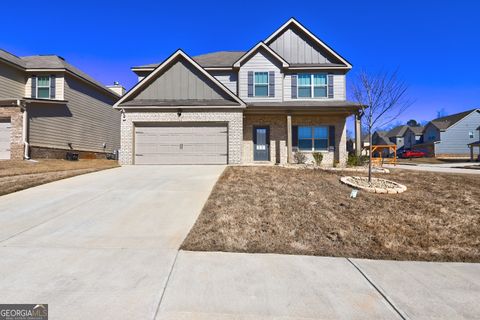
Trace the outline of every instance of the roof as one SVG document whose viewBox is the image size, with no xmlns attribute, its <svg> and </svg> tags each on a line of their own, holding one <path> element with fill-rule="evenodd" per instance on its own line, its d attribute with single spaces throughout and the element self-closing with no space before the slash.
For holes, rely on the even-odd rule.
<svg viewBox="0 0 480 320">
<path fill-rule="evenodd" d="M 174 107 L 187 106 L 207 106 L 205 107 L 212 106 L 235 106 L 239 104 L 233 101 L 223 100 L 177 100 L 179 99 L 173 100 L 169 100 L 147 99 L 139 99 L 137 100 L 132 100 L 122 103 L 121 106 L 170 106 Z"/>
<path fill-rule="evenodd" d="M 234 63 L 246 53 L 246 51 L 217 51 L 219 52 L 214 52 L 200 55 L 191 57 L 197 63 L 204 68 L 213 67 L 224 67 L 228 68 L 232 67 Z M 133 69 L 152 69 L 157 67 L 162 63 L 152 63 L 154 64 L 140 65 L 142 66 L 133 67 Z"/>
<path fill-rule="evenodd" d="M 471 113 L 476 110 L 480 110 L 480 109 L 473 109 L 451 115 L 443 117 L 438 118 L 430 121 L 430 123 L 431 123 L 440 130 L 443 131 L 447 129 L 456 123 L 464 118 Z"/>
<path fill-rule="evenodd" d="M 386 135 L 388 137 L 403 137 L 409 126 L 405 125 L 399 125 L 401 126 L 397 126 L 387 132 Z"/>
<path fill-rule="evenodd" d="M 390 141 L 386 134 L 389 132 L 379 130 L 375 131 L 374 136 L 376 133 L 377 139 L 375 139 L 371 142 L 377 145 L 393 145 L 394 143 Z"/>
<path fill-rule="evenodd" d="M 265 50 L 265 51 L 279 61 L 282 65 L 282 67 L 288 67 L 289 63 L 269 47 L 264 44 L 263 42 L 260 42 L 243 55 L 234 63 L 234 67 L 240 67 L 242 62 L 250 56 L 261 49 Z"/>
<path fill-rule="evenodd" d="M 84 72 L 70 64 L 63 58 L 57 55 L 39 55 L 25 56 L 19 57 L 8 52 L 4 50 L 0 49 L 0 59 L 16 65 L 27 71 L 35 71 L 35 69 L 41 70 L 46 69 L 52 70 L 50 69 L 66 70 L 91 83 L 118 98 L 118 95 L 104 86 L 103 84 L 94 79 Z"/>
<path fill-rule="evenodd" d="M 409 128 L 415 135 L 419 135 L 423 134 L 424 128 L 426 127 L 422 126 L 410 126 Z"/>
<path fill-rule="evenodd" d="M 195 61 L 179 48 L 175 53 L 174 53 L 157 67 L 147 76 L 140 81 L 124 95 L 123 95 L 121 99 L 114 104 L 114 108 L 121 108 L 124 106 L 135 106 L 131 104 L 132 97 L 145 87 L 146 87 L 166 70 L 168 70 L 169 66 L 180 59 L 182 59 L 209 79 L 221 90 L 229 97 L 234 106 L 239 106 L 244 109 L 245 103 L 218 80 L 210 74 Z M 155 106 L 165 106 L 166 104 L 173 105 L 174 101 L 163 100 L 165 101 L 148 99 L 148 100 L 159 104 Z M 200 103 L 205 100 L 200 100 L 190 99 L 188 105 L 191 106 L 198 105 L 194 103 Z M 224 102 L 228 100 L 221 100 L 223 106 L 228 106 Z M 197 106 L 206 106 L 203 103 Z M 148 106 L 153 106 L 149 102 Z M 174 105 L 178 107 L 178 103 Z"/>
<path fill-rule="evenodd" d="M 25 63 L 21 58 L 6 51 L 2 49 L 0 49 L 0 59 L 1 59 L 10 63 L 16 65 L 20 67 L 25 68 Z"/>
<path fill-rule="evenodd" d="M 111 92 L 101 83 L 94 79 L 84 72 L 70 64 L 61 57 L 56 55 L 36 55 L 32 56 L 25 56 L 20 58 L 26 63 L 26 69 L 65 69 L 98 86 Z"/>
</svg>

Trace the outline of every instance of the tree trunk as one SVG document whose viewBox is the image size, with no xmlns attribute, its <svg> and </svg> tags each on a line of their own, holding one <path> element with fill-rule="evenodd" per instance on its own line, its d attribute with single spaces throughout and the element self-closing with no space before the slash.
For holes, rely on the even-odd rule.
<svg viewBox="0 0 480 320">
<path fill-rule="evenodd" d="M 368 181 L 371 182 L 372 163 L 372 139 L 371 130 L 369 127 L 369 159 L 368 176 Z"/>
</svg>

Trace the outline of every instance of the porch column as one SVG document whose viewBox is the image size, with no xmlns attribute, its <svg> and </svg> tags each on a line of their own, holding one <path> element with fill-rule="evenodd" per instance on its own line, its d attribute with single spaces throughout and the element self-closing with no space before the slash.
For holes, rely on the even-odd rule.
<svg viewBox="0 0 480 320">
<path fill-rule="evenodd" d="M 355 152 L 356 156 L 361 156 L 362 147 L 361 142 L 361 119 L 358 113 L 356 113 L 355 116 Z"/>
<path fill-rule="evenodd" d="M 289 113 L 287 116 L 287 161 L 288 163 L 292 163 L 293 162 L 292 147 L 292 125 L 291 116 Z"/>
<path fill-rule="evenodd" d="M 470 147 L 470 161 L 473 162 L 474 160 L 474 146 L 472 145 L 468 146 Z"/>
</svg>

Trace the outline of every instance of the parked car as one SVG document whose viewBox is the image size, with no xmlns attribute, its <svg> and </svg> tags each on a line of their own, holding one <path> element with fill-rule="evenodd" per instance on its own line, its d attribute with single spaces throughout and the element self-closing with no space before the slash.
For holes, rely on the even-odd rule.
<svg viewBox="0 0 480 320">
<path fill-rule="evenodd" d="M 410 158 L 418 158 L 425 157 L 426 155 L 426 153 L 422 151 L 414 150 L 404 150 L 400 155 L 400 157 L 405 159 Z"/>
</svg>

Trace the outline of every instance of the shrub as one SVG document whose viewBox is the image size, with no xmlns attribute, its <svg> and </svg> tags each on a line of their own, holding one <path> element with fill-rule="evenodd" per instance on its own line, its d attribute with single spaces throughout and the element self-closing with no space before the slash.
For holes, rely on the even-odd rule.
<svg viewBox="0 0 480 320">
<path fill-rule="evenodd" d="M 295 162 L 298 164 L 305 164 L 307 159 L 306 160 L 306 156 L 303 152 L 297 151 L 299 152 L 295 152 L 294 157 Z"/>
<path fill-rule="evenodd" d="M 368 156 L 357 156 L 354 154 L 349 154 L 348 157 L 347 161 L 347 165 L 352 166 L 363 166 L 368 160 Z"/>
<path fill-rule="evenodd" d="M 312 154 L 315 161 L 316 165 L 320 165 L 323 159 L 323 154 L 319 152 L 315 152 Z"/>
</svg>

